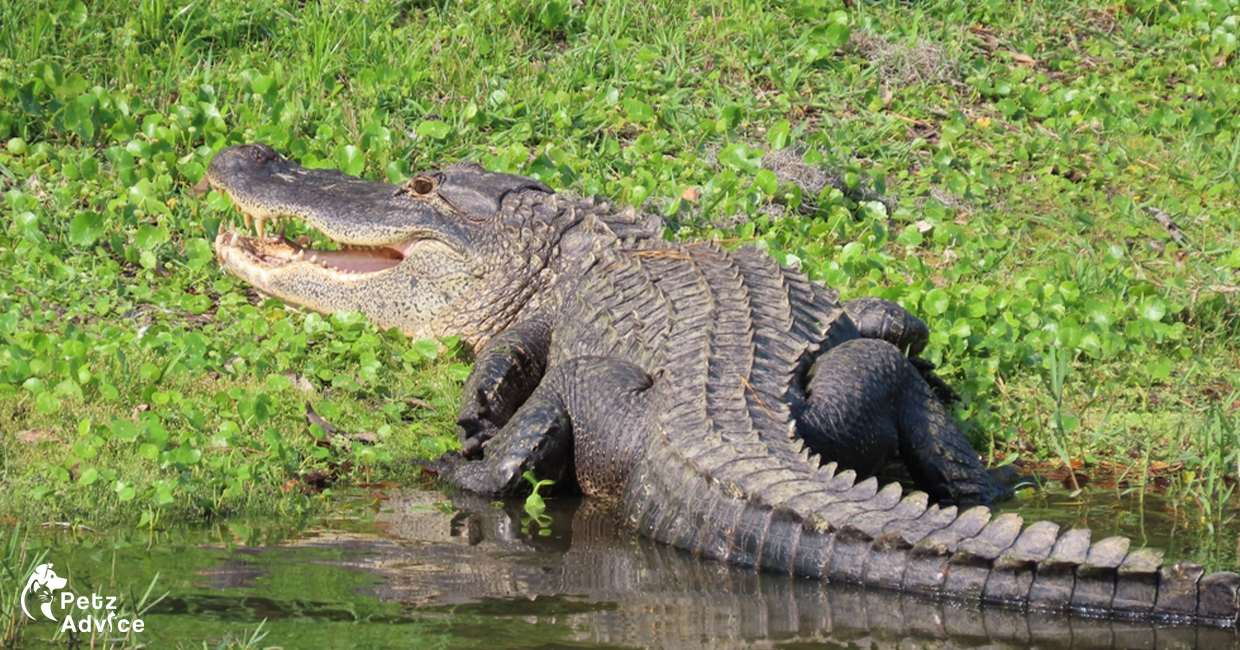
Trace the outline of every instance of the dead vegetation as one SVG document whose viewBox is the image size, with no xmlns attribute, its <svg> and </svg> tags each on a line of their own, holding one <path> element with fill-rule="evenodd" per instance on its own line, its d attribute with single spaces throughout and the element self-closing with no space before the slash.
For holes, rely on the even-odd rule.
<svg viewBox="0 0 1240 650">
<path fill-rule="evenodd" d="M 853 32 L 845 50 L 863 57 L 878 69 L 878 75 L 883 84 L 894 84 L 905 86 L 916 84 L 961 83 L 962 79 L 955 57 L 951 55 L 939 44 L 916 39 L 913 43 L 894 42 L 881 35 L 865 29 L 858 29 Z"/>
</svg>

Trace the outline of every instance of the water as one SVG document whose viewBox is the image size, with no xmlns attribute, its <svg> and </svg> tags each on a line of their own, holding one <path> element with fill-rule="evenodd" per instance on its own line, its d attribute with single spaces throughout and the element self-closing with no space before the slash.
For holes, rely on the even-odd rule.
<svg viewBox="0 0 1240 650">
<path fill-rule="evenodd" d="M 837 587 L 728 567 L 634 537 L 615 524 L 610 513 L 596 503 L 562 500 L 549 502 L 550 525 L 539 528 L 514 504 L 500 510 L 481 500 L 457 499 L 450 508 L 443 492 L 409 489 L 389 492 L 386 501 L 360 494 L 349 511 L 300 531 L 240 524 L 204 530 L 118 537 L 92 533 L 40 535 L 30 541 L 50 547 L 49 559 L 61 576 L 71 575 L 74 593 L 140 594 L 158 571 L 158 593 L 170 593 L 144 616 L 149 648 L 213 647 L 227 634 L 251 630 L 263 620 L 268 635 L 260 645 L 288 648 L 804 648 L 1240 648 L 1235 631 L 1161 627 L 968 607 L 882 592 Z M 1067 494 L 1051 492 L 1032 502 L 1012 506 L 1028 518 L 1049 518 L 1066 525 L 1088 524 L 1100 536 L 1120 532 L 1170 550 L 1168 557 L 1202 560 L 1220 567 L 1237 567 L 1235 522 L 1210 534 L 1185 528 L 1183 519 L 1153 499 L 1139 507 L 1112 494 L 1098 493 L 1079 506 Z M 45 620 L 28 626 L 24 648 L 43 648 L 58 626 Z"/>
</svg>

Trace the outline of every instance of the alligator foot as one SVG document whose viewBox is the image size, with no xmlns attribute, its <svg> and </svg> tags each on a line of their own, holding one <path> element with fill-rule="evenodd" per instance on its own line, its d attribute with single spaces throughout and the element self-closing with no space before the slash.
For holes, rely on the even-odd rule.
<svg viewBox="0 0 1240 650">
<path fill-rule="evenodd" d="M 843 302 L 842 305 L 848 315 L 858 328 L 858 333 L 864 338 L 884 340 L 912 356 L 918 355 L 926 346 L 929 340 L 929 330 L 926 323 L 892 301 L 876 297 L 862 297 Z"/>
<path fill-rule="evenodd" d="M 498 426 L 495 422 L 495 411 L 485 390 L 480 389 L 474 392 L 473 400 L 467 398 L 456 421 L 461 441 L 461 450 L 460 455 L 467 459 L 474 460 L 482 458 L 484 445 L 499 432 L 502 421 Z"/>
<path fill-rule="evenodd" d="M 421 462 L 422 466 L 437 476 L 439 480 L 456 486 L 465 491 L 489 497 L 515 496 L 519 491 L 521 484 L 519 475 L 500 478 L 490 472 L 485 462 L 468 460 L 461 453 L 450 451 L 445 453 L 438 459 Z"/>
</svg>

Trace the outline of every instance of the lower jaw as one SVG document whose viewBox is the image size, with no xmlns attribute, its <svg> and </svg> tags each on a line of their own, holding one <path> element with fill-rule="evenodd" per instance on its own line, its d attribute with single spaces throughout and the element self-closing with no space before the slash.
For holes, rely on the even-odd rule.
<svg viewBox="0 0 1240 650">
<path fill-rule="evenodd" d="M 233 270 L 240 266 L 253 266 L 265 271 L 277 269 L 287 265 L 302 262 L 316 265 L 341 279 L 384 271 L 395 267 L 404 259 L 398 254 L 384 249 L 320 250 L 305 247 L 284 237 L 282 232 L 275 237 L 253 237 L 232 230 L 221 232 L 215 242 L 218 262 Z M 230 256 L 239 261 L 230 264 L 225 259 Z"/>
</svg>

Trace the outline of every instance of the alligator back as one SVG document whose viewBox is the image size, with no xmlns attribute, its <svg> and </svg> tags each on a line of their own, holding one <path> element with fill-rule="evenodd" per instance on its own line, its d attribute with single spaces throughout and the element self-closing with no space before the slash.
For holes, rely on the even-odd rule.
<svg viewBox="0 0 1240 650">
<path fill-rule="evenodd" d="M 593 252 L 581 282 L 568 288 L 554 329 L 550 365 L 579 356 L 602 356 L 627 361 L 665 380 L 666 409 L 659 413 L 659 422 L 687 441 L 722 440 L 729 446 L 757 445 L 751 453 L 771 454 L 803 466 L 806 455 L 796 437 L 791 407 L 803 397 L 800 381 L 821 347 L 856 334 L 833 292 L 809 281 L 802 273 L 781 266 L 766 254 L 749 246 L 730 252 L 714 242 L 696 242 L 682 245 L 656 239 L 623 240 L 614 247 Z"/>
</svg>

